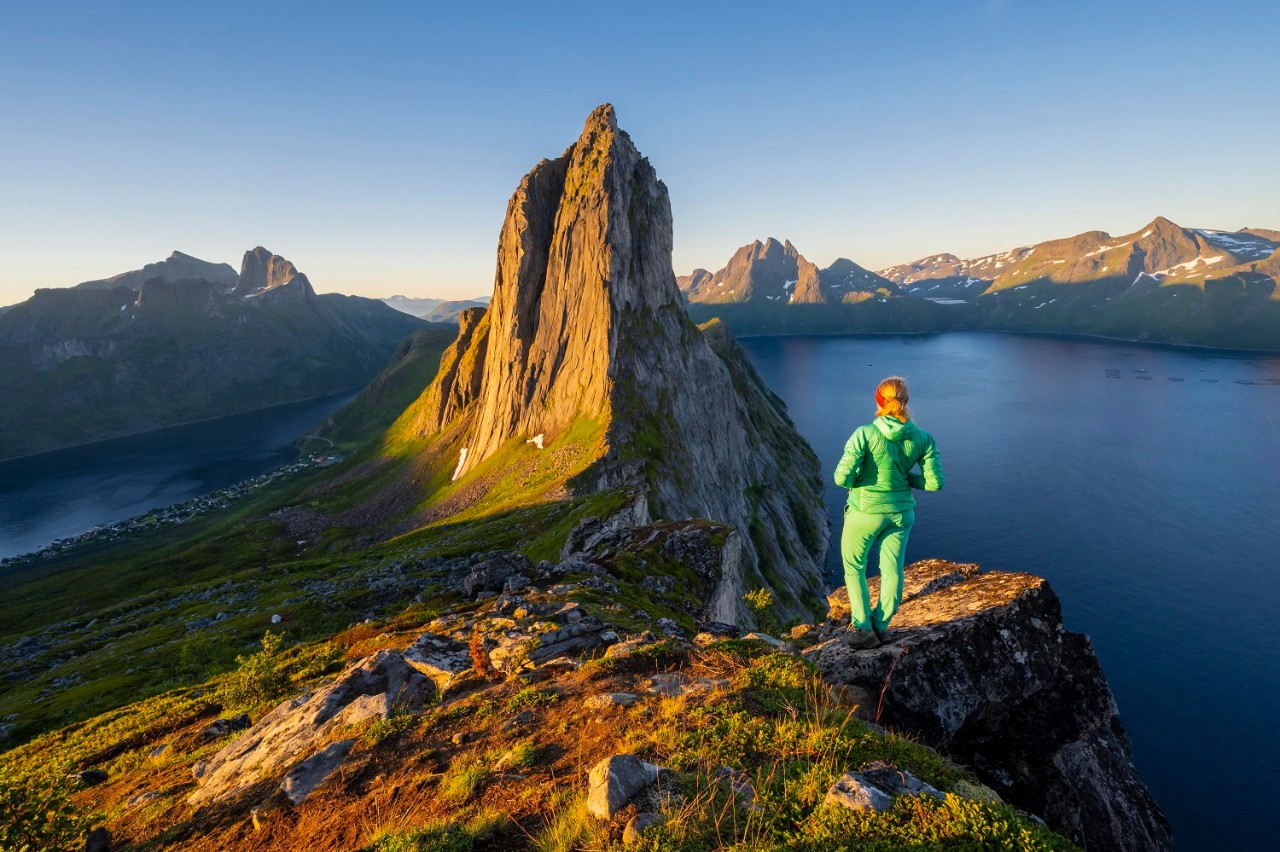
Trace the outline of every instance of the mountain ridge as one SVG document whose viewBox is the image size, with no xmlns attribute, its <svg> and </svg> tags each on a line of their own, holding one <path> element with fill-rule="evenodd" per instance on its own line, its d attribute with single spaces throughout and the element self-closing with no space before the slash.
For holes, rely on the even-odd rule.
<svg viewBox="0 0 1280 852">
<path fill-rule="evenodd" d="M 385 365 L 401 339 L 423 324 L 375 300 L 331 294 L 317 295 L 307 278 L 289 262 L 260 247 L 246 253 L 241 275 L 227 278 L 224 267 L 175 252 L 168 260 L 84 286 L 38 289 L 31 298 L 0 313 L 0 391 L 13 401 L 0 412 L 0 458 L 29 454 L 326 395 L 363 385 Z M 214 279 L 180 277 L 192 269 L 215 271 Z"/>
<path fill-rule="evenodd" d="M 1280 241 L 1280 233 L 1253 228 L 1232 232 L 1182 226 L 1158 216 L 1140 230 L 1114 237 L 1103 231 L 1091 231 L 966 260 L 946 251 L 878 271 L 891 287 L 853 294 L 862 306 L 832 305 L 829 312 L 803 312 L 798 304 L 783 312 L 757 300 L 715 303 L 699 300 L 713 277 L 700 276 L 701 290 L 693 294 L 697 317 L 722 316 L 736 332 L 757 334 L 907 332 L 977 329 L 1090 335 L 1115 339 L 1225 348 L 1270 351 L 1280 349 Z M 912 301 L 927 301 L 941 310 L 926 309 Z M 829 277 L 842 260 L 822 272 Z M 685 276 L 686 287 L 692 288 L 693 276 Z"/>
</svg>

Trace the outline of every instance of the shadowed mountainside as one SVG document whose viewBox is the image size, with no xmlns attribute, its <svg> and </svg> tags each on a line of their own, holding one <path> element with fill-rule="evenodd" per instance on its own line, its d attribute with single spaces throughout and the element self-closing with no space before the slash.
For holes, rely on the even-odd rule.
<svg viewBox="0 0 1280 852">
<path fill-rule="evenodd" d="M 344 390 L 364 384 L 384 366 L 401 340 L 424 324 L 373 299 L 316 293 L 307 279 L 289 262 L 260 247 L 246 253 L 240 275 L 225 275 L 229 267 L 206 263 L 175 252 L 166 262 L 75 288 L 44 289 L 0 315 L 0 392 L 8 401 L 0 412 L 0 458 L 32 453 L 270 406 Z M 206 278 L 173 277 L 199 273 Z"/>
</svg>

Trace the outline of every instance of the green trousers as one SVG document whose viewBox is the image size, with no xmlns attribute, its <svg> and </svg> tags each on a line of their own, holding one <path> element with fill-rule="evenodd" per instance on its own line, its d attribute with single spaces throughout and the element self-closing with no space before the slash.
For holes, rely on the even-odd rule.
<svg viewBox="0 0 1280 852">
<path fill-rule="evenodd" d="M 848 589 L 851 609 L 851 627 L 864 630 L 887 629 L 901 602 L 903 568 L 908 537 L 915 520 L 914 510 L 890 514 L 863 513 L 846 505 L 841 542 L 841 551 L 846 585 Z M 880 548 L 879 566 L 881 579 L 878 604 L 871 606 L 866 576 L 868 553 L 878 541 Z"/>
</svg>

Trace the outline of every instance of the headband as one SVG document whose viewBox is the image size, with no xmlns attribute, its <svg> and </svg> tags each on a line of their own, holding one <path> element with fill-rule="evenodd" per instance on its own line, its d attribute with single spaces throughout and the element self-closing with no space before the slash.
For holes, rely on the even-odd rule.
<svg viewBox="0 0 1280 852">
<path fill-rule="evenodd" d="M 875 398 L 878 408 L 884 408 L 887 400 L 882 394 L 878 387 L 875 392 Z"/>
</svg>

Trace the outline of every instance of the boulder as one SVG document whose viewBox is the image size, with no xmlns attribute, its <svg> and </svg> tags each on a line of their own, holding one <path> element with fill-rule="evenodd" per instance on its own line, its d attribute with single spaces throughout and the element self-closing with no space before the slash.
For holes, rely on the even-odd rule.
<svg viewBox="0 0 1280 852">
<path fill-rule="evenodd" d="M 472 668 L 472 661 L 468 645 L 445 636 L 431 633 L 422 633 L 402 655 L 407 664 L 430 679 L 438 692 L 442 693 L 452 684 L 456 677 Z"/>
<path fill-rule="evenodd" d="M 1064 630 L 1059 600 L 1044 579 L 1025 574 L 981 571 L 975 567 L 932 560 L 907 566 L 907 593 L 894 623 L 894 644 L 854 653 L 843 643 L 830 622 L 814 633 L 824 639 L 803 652 L 833 689 L 868 699 L 878 723 L 913 736 L 969 768 L 1011 805 L 1041 815 L 1054 830 L 1086 848 L 1171 849 L 1170 831 L 1164 816 L 1132 764 L 1131 747 L 1112 695 L 1087 637 Z"/>
<path fill-rule="evenodd" d="M 658 779 L 659 768 L 632 755 L 614 755 L 599 762 L 589 771 L 587 811 L 600 819 L 610 819 L 627 804 L 645 787 Z"/>
<path fill-rule="evenodd" d="M 623 845 L 629 847 L 639 844 L 648 830 L 661 825 L 665 822 L 665 818 L 660 814 L 652 813 L 641 813 L 631 818 L 627 823 L 623 833 Z"/>
<path fill-rule="evenodd" d="M 84 848 L 84 852 L 110 852 L 111 846 L 112 836 L 109 830 L 105 827 L 99 826 L 90 831 L 86 837 Z"/>
<path fill-rule="evenodd" d="M 474 565 L 462 582 L 463 592 L 469 597 L 474 597 L 483 592 L 500 593 L 509 579 L 516 575 L 529 576 L 533 571 L 533 563 L 524 555 L 513 553 L 498 553 Z"/>
<path fill-rule="evenodd" d="M 294 766 L 285 776 L 279 787 L 294 805 L 300 805 L 340 767 L 354 743 L 354 739 L 345 739 L 334 743 Z"/>
<path fill-rule="evenodd" d="M 857 774 L 867 782 L 892 795 L 915 795 L 924 794 L 941 801 L 945 799 L 945 794 L 920 779 L 910 772 L 883 761 L 876 761 L 866 766 Z"/>
<path fill-rule="evenodd" d="M 109 777 L 107 772 L 100 768 L 89 768 L 73 774 L 74 775 L 70 776 L 85 786 L 93 786 L 105 782 Z"/>
<path fill-rule="evenodd" d="M 394 713 L 419 711 L 430 703 L 436 691 L 432 681 L 409 665 L 400 653 L 386 649 L 350 665 L 334 682 L 311 693 L 282 703 L 215 755 L 192 768 L 200 786 L 187 800 L 194 807 L 220 802 L 246 791 L 266 778 L 282 776 L 318 751 L 334 732 L 375 718 L 386 719 Z"/>
<path fill-rule="evenodd" d="M 836 805 L 855 810 L 867 810 L 881 812 L 891 809 L 893 799 L 889 794 L 869 783 L 857 773 L 846 773 L 831 786 L 823 804 Z"/>
<path fill-rule="evenodd" d="M 613 693 L 601 693 L 589 697 L 582 703 L 585 710 L 610 710 L 622 707 L 628 707 L 639 701 L 639 696 L 632 693 L 617 692 Z"/>
</svg>

